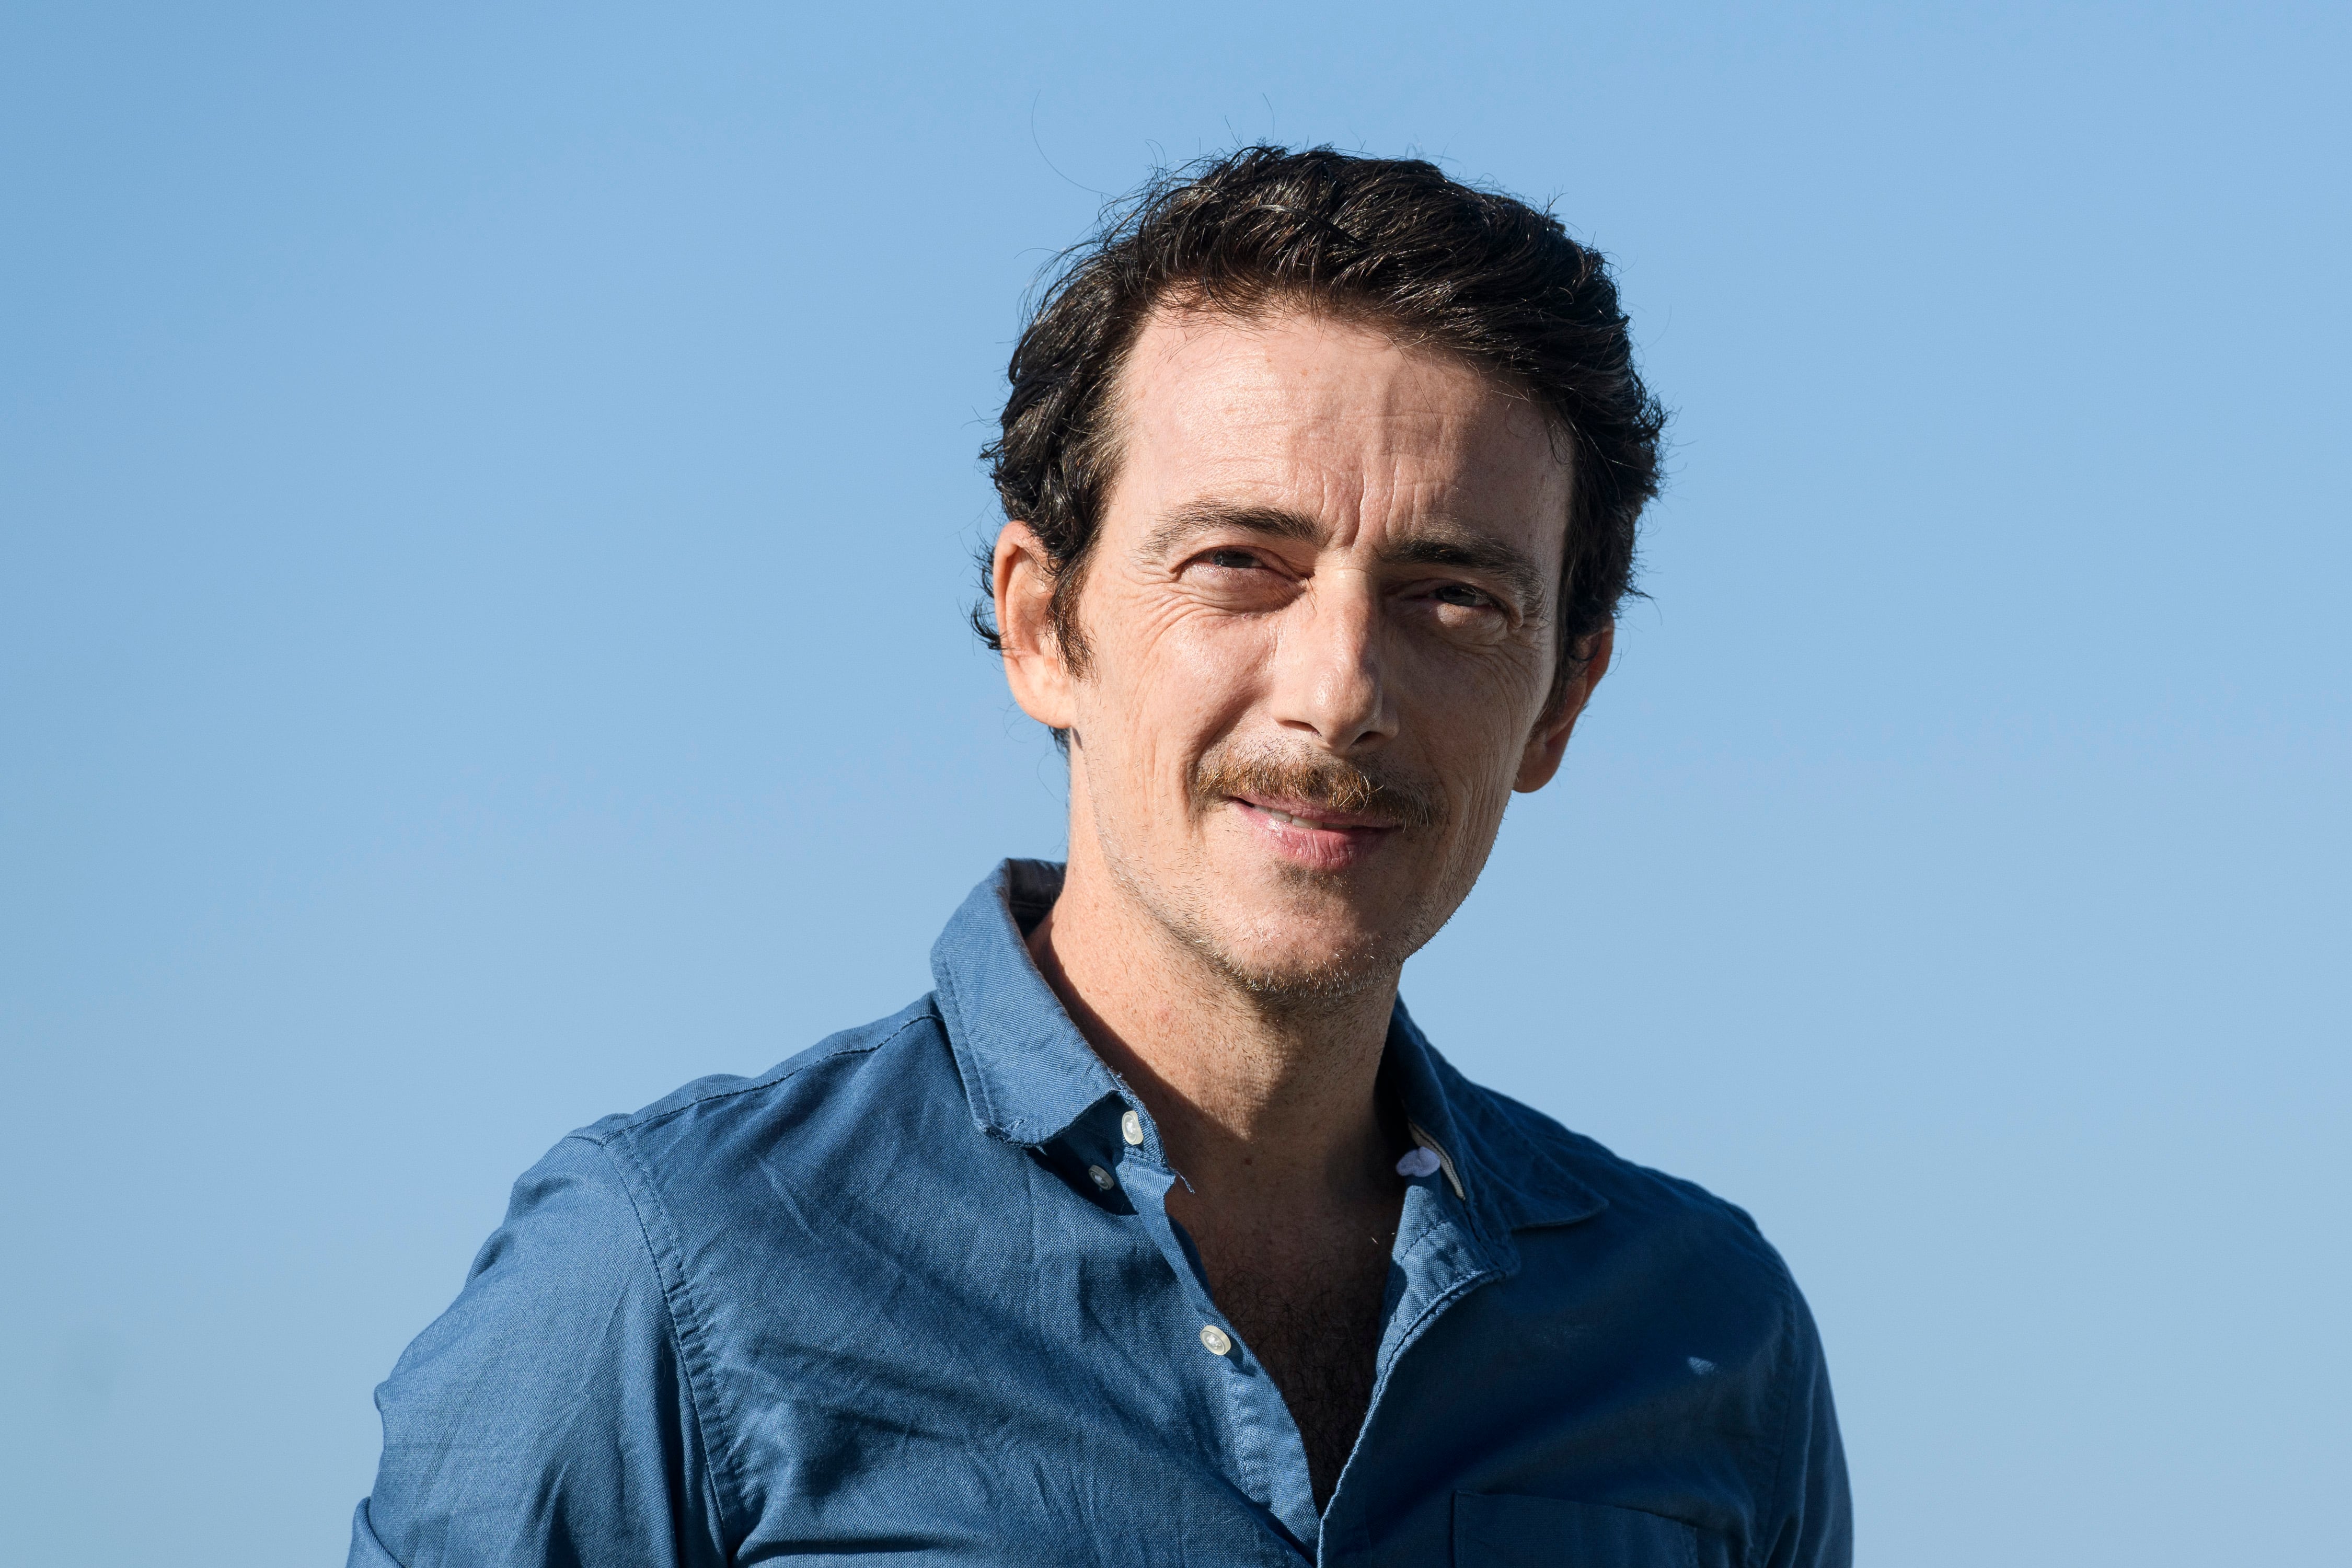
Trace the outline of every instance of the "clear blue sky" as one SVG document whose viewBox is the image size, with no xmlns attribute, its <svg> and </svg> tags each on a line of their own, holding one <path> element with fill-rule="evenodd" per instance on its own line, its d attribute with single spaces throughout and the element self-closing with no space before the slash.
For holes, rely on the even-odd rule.
<svg viewBox="0 0 2352 1568">
<path fill-rule="evenodd" d="M 1753 1209 L 1807 1287 L 1826 1336 L 1852 1457 L 1863 1561 L 1919 1568 L 2339 1561 L 2352 1444 L 2352 1091 L 2347 226 L 2347 11 L 2317 5 L 1013 7 L 42 5 L 0 9 L 0 1561 L 284 1565 L 337 1561 L 378 1445 L 371 1387 L 457 1289 L 512 1178 L 567 1129 L 712 1070 L 751 1071 L 920 993 L 934 930 L 999 856 L 1059 852 L 1060 770 L 959 621 L 992 501 L 977 465 L 1024 289 L 1148 167 L 1260 138 L 1423 155 L 1541 200 L 1617 259 L 1653 381 L 1676 411 L 1672 489 L 1652 517 L 1647 587 L 1559 784 L 1514 807 L 1484 887 L 1406 976 L 1406 996 L 1458 1063 L 1634 1158 L 1694 1177 Z"/>
</svg>

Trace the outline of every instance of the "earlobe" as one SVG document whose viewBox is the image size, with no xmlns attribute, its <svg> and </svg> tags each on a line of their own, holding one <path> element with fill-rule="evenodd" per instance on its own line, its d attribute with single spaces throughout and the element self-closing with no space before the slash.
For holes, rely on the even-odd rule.
<svg viewBox="0 0 2352 1568">
<path fill-rule="evenodd" d="M 1527 743 L 1514 784 L 1516 792 L 1531 793 L 1544 787 L 1557 773 L 1574 727 L 1598 682 L 1607 671 L 1613 650 L 1613 624 L 1581 640 L 1579 648 L 1583 666 L 1560 694 L 1559 701 L 1538 721 Z"/>
<path fill-rule="evenodd" d="M 1518 793 L 1532 793 L 1544 787 L 1558 772 L 1582 700 L 1580 692 L 1565 695 L 1558 710 L 1541 721 L 1527 743 L 1513 787 Z"/>
<path fill-rule="evenodd" d="M 1052 607 L 1054 579 L 1049 558 L 1042 542 L 1025 521 L 1009 521 L 998 537 L 992 557 L 992 584 L 996 621 L 1008 685 L 1017 704 L 1032 718 L 1052 729 L 1067 730 L 1073 721 L 1069 673 L 1054 635 Z"/>
</svg>

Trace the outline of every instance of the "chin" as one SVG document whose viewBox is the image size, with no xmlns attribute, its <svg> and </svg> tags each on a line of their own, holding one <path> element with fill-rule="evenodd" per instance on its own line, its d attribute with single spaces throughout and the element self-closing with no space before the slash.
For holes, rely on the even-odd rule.
<svg viewBox="0 0 2352 1568">
<path fill-rule="evenodd" d="M 1411 948 L 1391 932 L 1366 930 L 1350 922 L 1303 921 L 1287 915 L 1274 915 L 1239 929 L 1198 931 L 1192 943 L 1220 969 L 1252 994 L 1269 1000 L 1291 999 L 1305 1003 L 1339 1001 L 1392 980 Z"/>
<path fill-rule="evenodd" d="M 1226 971 L 1243 990 L 1270 1005 L 1303 1006 L 1327 1005 L 1347 1001 L 1384 982 L 1391 972 L 1384 966 L 1359 965 L 1338 962 L 1316 965 L 1291 963 L 1270 966 L 1226 964 Z"/>
<path fill-rule="evenodd" d="M 1140 877 L 1124 856 L 1107 855 L 1111 875 L 1176 938 L 1243 989 L 1269 1004 L 1329 1005 L 1393 982 L 1403 963 L 1440 925 L 1429 890 L 1394 873 L 1375 878 L 1307 872 L 1255 859 L 1189 868 L 1190 875 L 1154 879 Z"/>
</svg>

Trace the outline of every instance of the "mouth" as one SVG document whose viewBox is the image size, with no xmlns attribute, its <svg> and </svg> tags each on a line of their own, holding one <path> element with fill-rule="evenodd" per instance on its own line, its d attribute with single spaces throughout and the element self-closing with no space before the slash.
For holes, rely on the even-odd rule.
<svg viewBox="0 0 2352 1568">
<path fill-rule="evenodd" d="M 1259 814 L 1279 824 L 1307 829 L 1334 831 L 1364 828 L 1392 830 L 1397 825 L 1390 818 L 1368 813 L 1349 813 L 1295 801 L 1237 795 L 1227 797 L 1236 804 Z"/>
<path fill-rule="evenodd" d="M 1360 863 L 1398 833 L 1398 823 L 1375 814 L 1344 812 L 1300 801 L 1235 795 L 1224 797 L 1281 858 L 1314 869 L 1337 870 Z"/>
</svg>

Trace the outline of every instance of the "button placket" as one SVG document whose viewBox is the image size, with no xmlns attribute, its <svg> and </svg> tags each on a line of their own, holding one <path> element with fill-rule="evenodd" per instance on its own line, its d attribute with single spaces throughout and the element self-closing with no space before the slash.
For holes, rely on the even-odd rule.
<svg viewBox="0 0 2352 1568">
<path fill-rule="evenodd" d="M 1145 1154 L 1126 1163 L 1120 1173 L 1127 1194 L 1171 1268 L 1196 1328 L 1189 1336 L 1200 1346 L 1172 1345 L 1171 1371 L 1203 1384 L 1226 1407 L 1233 1480 L 1311 1553 L 1319 1526 L 1302 1447 L 1286 1405 L 1266 1373 L 1223 1321 L 1206 1283 L 1167 1210 L 1166 1195 L 1174 1175 Z M 1205 1352 L 1216 1359 L 1204 1363 L 1194 1359 Z"/>
</svg>

